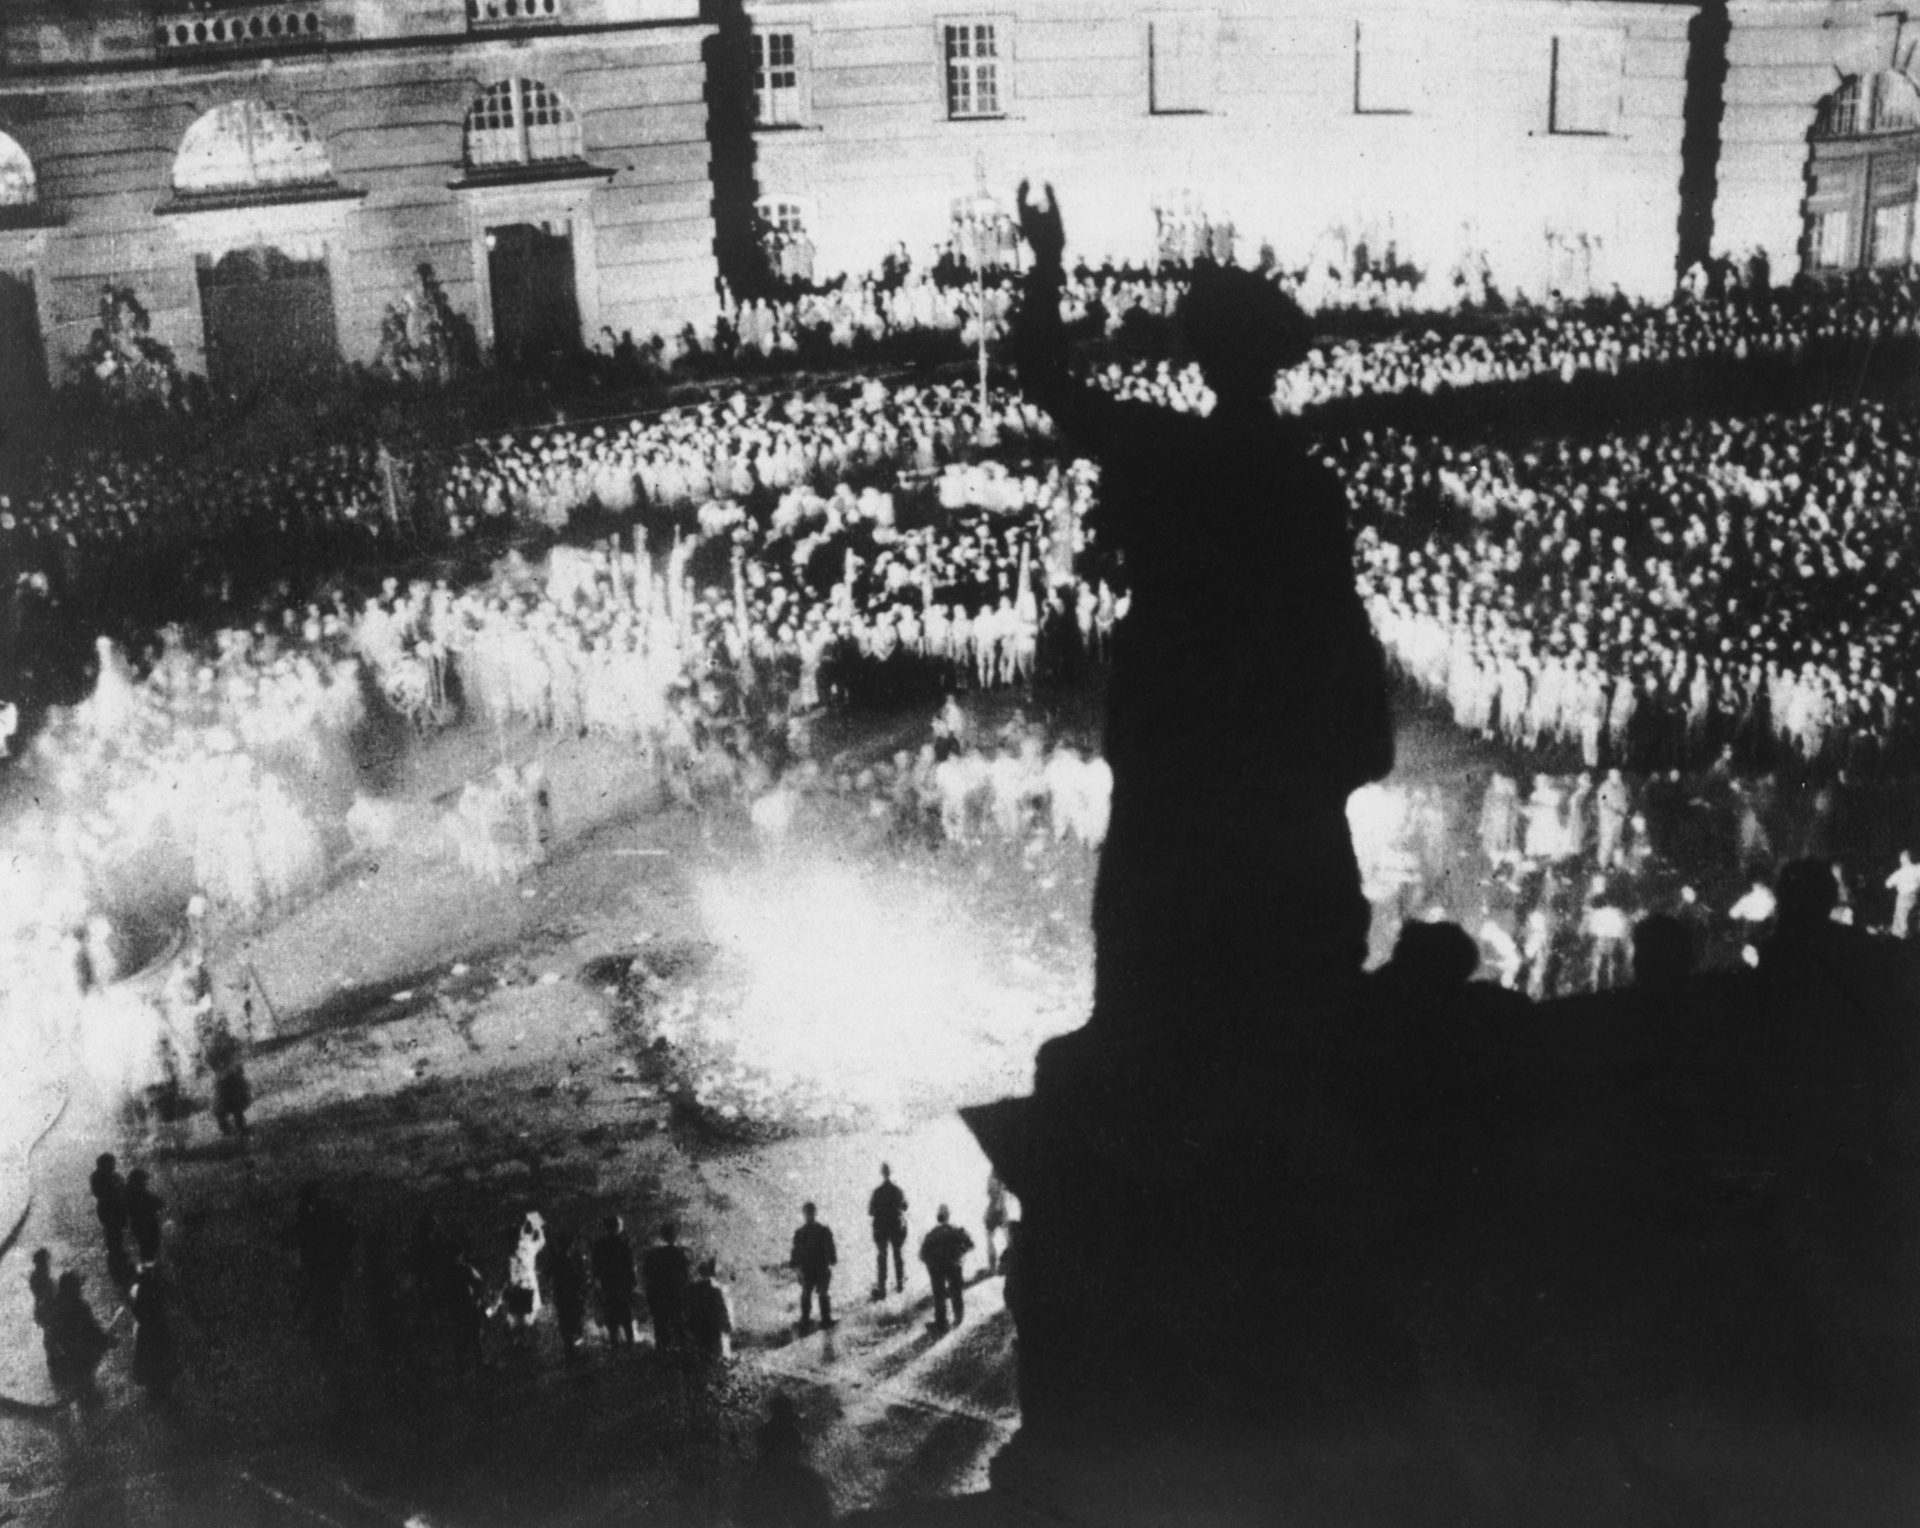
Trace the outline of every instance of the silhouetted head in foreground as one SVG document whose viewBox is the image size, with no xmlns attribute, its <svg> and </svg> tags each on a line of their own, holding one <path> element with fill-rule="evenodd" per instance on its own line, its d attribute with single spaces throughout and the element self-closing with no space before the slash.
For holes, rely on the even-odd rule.
<svg viewBox="0 0 1920 1528">
<path fill-rule="evenodd" d="M 1635 985 L 1646 990 L 1670 992 L 1681 988 L 1691 974 L 1695 958 L 1694 938 L 1691 929 L 1677 917 L 1657 912 L 1644 918 L 1635 926 L 1633 940 L 1633 969 Z"/>
<path fill-rule="evenodd" d="M 1311 345 L 1311 324 L 1299 306 L 1268 279 L 1246 270 L 1201 261 L 1193 270 L 1188 291 L 1179 304 L 1178 317 L 1189 346 L 1210 388 L 1224 402 L 1264 401 L 1272 395 L 1275 373 L 1304 359 Z"/>
<path fill-rule="evenodd" d="M 1459 925 L 1449 922 L 1409 921 L 1402 926 L 1388 965 L 1392 973 L 1410 993 L 1435 997 L 1457 992 L 1468 983 L 1480 963 L 1476 942 Z"/>
<path fill-rule="evenodd" d="M 1804 937 L 1827 927 L 1838 902 L 1838 886 L 1828 861 L 1808 858 L 1793 861 L 1782 868 L 1777 880 L 1776 928 L 1780 934 L 1790 937 Z"/>
</svg>

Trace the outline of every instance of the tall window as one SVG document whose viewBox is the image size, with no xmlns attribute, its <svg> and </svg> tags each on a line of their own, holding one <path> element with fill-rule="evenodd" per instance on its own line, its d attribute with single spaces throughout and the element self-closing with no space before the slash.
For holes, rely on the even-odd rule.
<svg viewBox="0 0 1920 1528">
<path fill-rule="evenodd" d="M 955 119 L 994 117 L 1003 115 L 1000 68 L 1001 55 L 997 24 L 990 22 L 968 22 L 944 25 L 948 116 Z"/>
<path fill-rule="evenodd" d="M 1618 34 L 1580 32 L 1555 37 L 1551 43 L 1549 132 L 1558 135 L 1608 135 L 1616 130 L 1619 116 L 1623 67 L 1622 41 Z"/>
<path fill-rule="evenodd" d="M 1354 24 L 1353 80 L 1355 113 L 1366 115 L 1404 115 L 1413 112 L 1420 91 L 1415 46 L 1404 33 L 1382 23 Z"/>
<path fill-rule="evenodd" d="M 1199 113 L 1211 109 L 1215 92 L 1216 18 L 1212 13 L 1191 12 L 1159 17 L 1149 21 L 1150 111 L 1159 114 Z"/>
<path fill-rule="evenodd" d="M 477 98 L 468 112 L 465 128 L 467 166 L 475 169 L 577 160 L 584 156 L 580 121 L 559 95 L 538 81 L 518 77 L 492 85 Z"/>
<path fill-rule="evenodd" d="M 800 203 L 786 197 L 768 196 L 757 199 L 755 206 L 761 250 L 769 271 L 780 281 L 812 281 L 815 250 L 806 228 L 805 212 Z"/>
<path fill-rule="evenodd" d="M 331 164 L 324 146 L 301 116 L 253 99 L 221 105 L 194 122 L 183 138 L 173 169 L 173 187 L 181 195 L 213 195 L 327 184 L 333 180 Z"/>
<path fill-rule="evenodd" d="M 21 145 L 5 133 L 0 133 L 0 209 L 30 207 L 37 202 L 37 186 L 35 172 L 31 162 Z"/>
<path fill-rule="evenodd" d="M 754 33 L 752 39 L 755 85 L 756 122 L 772 126 L 798 123 L 801 119 L 801 100 L 798 40 L 797 34 L 790 32 Z"/>
<path fill-rule="evenodd" d="M 1917 193 L 1920 189 L 1920 88 L 1903 72 L 1893 70 L 1843 79 L 1818 110 L 1811 139 L 1803 262 L 1810 271 L 1840 271 L 1868 267 L 1901 267 L 1912 262 Z"/>
</svg>

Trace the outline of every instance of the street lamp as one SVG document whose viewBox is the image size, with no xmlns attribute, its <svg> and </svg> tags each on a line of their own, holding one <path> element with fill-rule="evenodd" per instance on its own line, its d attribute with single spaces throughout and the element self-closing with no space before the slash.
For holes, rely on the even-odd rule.
<svg viewBox="0 0 1920 1528">
<path fill-rule="evenodd" d="M 986 190 L 983 167 L 976 165 L 976 192 L 960 206 L 960 216 L 976 275 L 976 311 L 980 428 L 981 438 L 990 439 L 994 430 L 989 391 L 988 322 L 986 283 L 986 265 L 989 248 L 997 247 L 998 237 L 1005 215 L 998 201 Z"/>
</svg>

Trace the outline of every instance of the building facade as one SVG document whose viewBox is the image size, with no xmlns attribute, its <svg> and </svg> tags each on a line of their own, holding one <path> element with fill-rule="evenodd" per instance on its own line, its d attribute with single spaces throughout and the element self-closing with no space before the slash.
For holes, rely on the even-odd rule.
<svg viewBox="0 0 1920 1528">
<path fill-rule="evenodd" d="M 523 360 L 632 331 L 637 339 L 713 313 L 718 277 L 739 275 L 769 242 L 785 275 L 869 271 L 893 249 L 1008 253 L 1012 190 L 1023 177 L 1059 188 L 1076 256 L 1143 261 L 1272 248 L 1284 265 L 1368 252 L 1433 271 L 1482 262 L 1506 291 L 1663 295 L 1694 253 L 1768 251 L 1776 273 L 1909 263 L 1920 162 L 1920 99 L 1908 73 L 1920 32 L 1872 0 L 1211 0 L 591 0 L 290 0 L 268 3 L 21 0 L 0 19 L 0 402 L 73 373 L 108 283 L 132 288 L 183 365 L 236 389 L 300 365 L 371 359 L 386 314 L 427 266 L 489 352 Z"/>
<path fill-rule="evenodd" d="M 15 391 L 29 363 L 64 379 L 85 347 L 105 284 L 130 286 L 184 366 L 235 389 L 293 367 L 372 358 L 385 314 L 427 265 L 487 349 L 526 358 L 626 328 L 642 336 L 682 314 L 711 308 L 715 279 L 703 45 L 710 33 L 693 0 L 311 0 L 301 3 L 155 11 L 9 13 L 0 78 L 0 341 Z"/>
<path fill-rule="evenodd" d="M 1736 0 L 1729 6 L 1730 30 L 1715 209 L 1715 246 L 1733 255 L 1764 248 L 1777 271 L 1803 269 L 1822 274 L 1910 265 L 1914 257 L 1914 209 L 1920 170 L 1920 101 L 1911 72 L 1920 40 L 1920 17 L 1872 0 Z"/>
<path fill-rule="evenodd" d="M 1444 268 L 1481 253 L 1510 290 L 1621 288 L 1640 295 L 1666 294 L 1673 282 L 1691 5 L 1577 0 L 1356 0 L 1233 0 L 1160 6 L 1120 0 L 990 0 L 975 9 L 949 0 L 745 0 L 753 34 L 755 188 L 766 218 L 803 226 L 825 270 L 871 268 L 897 239 L 914 251 L 955 234 L 982 187 L 1005 202 L 1022 176 L 1057 185 L 1079 255 L 1146 259 L 1200 230 L 1232 227 L 1243 259 L 1268 242 L 1287 265 L 1332 241 Z"/>
</svg>

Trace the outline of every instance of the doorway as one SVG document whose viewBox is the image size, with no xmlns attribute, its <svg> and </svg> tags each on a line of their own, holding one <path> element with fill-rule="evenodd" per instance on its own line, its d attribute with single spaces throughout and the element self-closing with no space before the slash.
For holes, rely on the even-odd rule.
<svg viewBox="0 0 1920 1528">
<path fill-rule="evenodd" d="M 569 226 L 520 223 L 487 228 L 486 237 L 495 355 L 505 365 L 540 369 L 577 352 L 581 347 L 573 242 Z"/>
<path fill-rule="evenodd" d="M 338 361 L 338 344 L 331 283 L 326 257 L 297 258 L 271 246 L 230 251 L 216 262 L 203 256 L 199 271 L 209 379 L 219 391 L 243 395 L 273 382 L 334 368 Z"/>
</svg>

